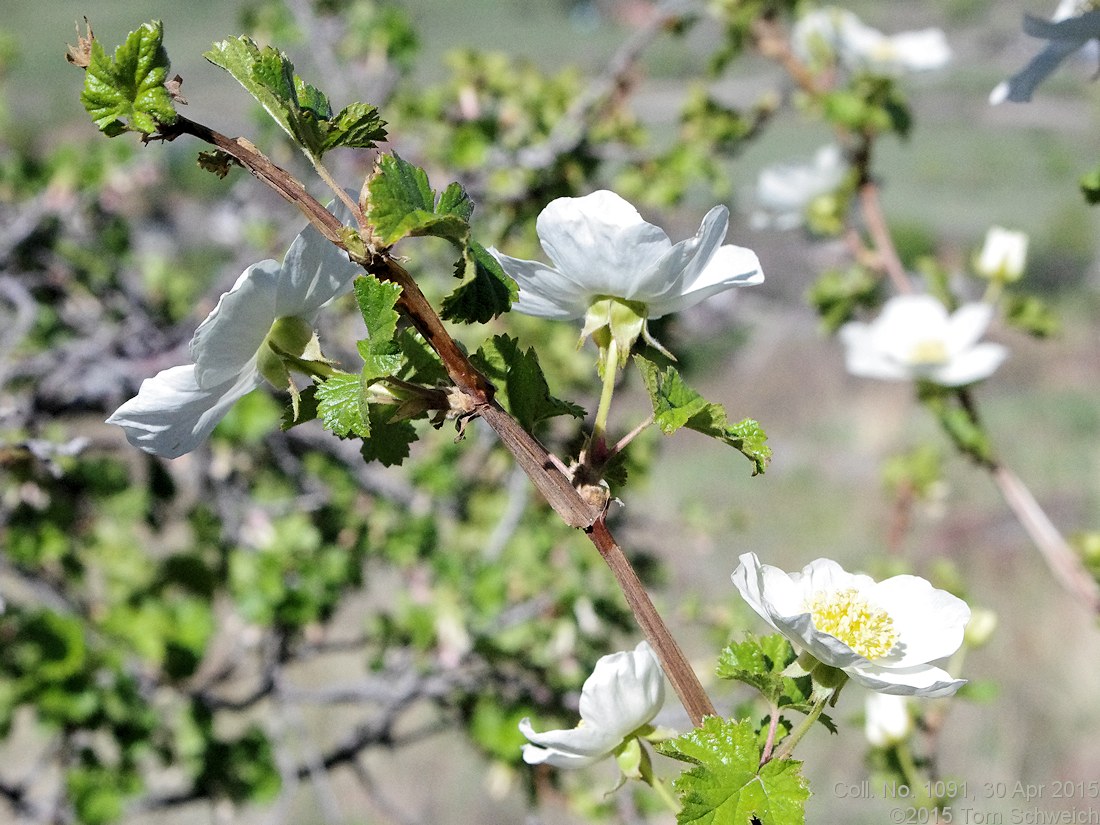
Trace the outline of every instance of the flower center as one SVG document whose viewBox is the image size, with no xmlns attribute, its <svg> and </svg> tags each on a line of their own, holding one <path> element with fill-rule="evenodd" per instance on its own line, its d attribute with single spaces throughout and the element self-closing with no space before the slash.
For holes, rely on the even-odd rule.
<svg viewBox="0 0 1100 825">
<path fill-rule="evenodd" d="M 829 592 L 824 591 L 814 594 L 808 605 L 814 625 L 817 629 L 831 635 L 848 645 L 853 651 L 869 660 L 877 659 L 889 653 L 897 642 L 897 635 L 892 618 L 886 611 L 873 606 L 853 588 Z"/>
<path fill-rule="evenodd" d="M 949 359 L 945 343 L 939 339 L 927 339 L 916 342 L 909 354 L 909 362 L 915 366 L 930 366 L 946 364 Z"/>
</svg>

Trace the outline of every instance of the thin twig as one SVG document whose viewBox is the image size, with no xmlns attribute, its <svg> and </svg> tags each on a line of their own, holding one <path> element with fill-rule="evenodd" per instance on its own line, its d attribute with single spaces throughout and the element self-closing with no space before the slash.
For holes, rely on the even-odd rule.
<svg viewBox="0 0 1100 825">
<path fill-rule="evenodd" d="M 809 67 L 796 56 L 790 47 L 789 37 L 776 20 L 770 17 L 765 16 L 755 19 L 751 26 L 751 32 L 755 46 L 762 56 L 778 62 L 785 70 L 799 88 L 816 97 L 824 91 L 819 85 L 816 77 Z"/>
<path fill-rule="evenodd" d="M 905 294 L 913 292 L 913 286 L 899 257 L 883 213 L 878 195 L 878 185 L 868 180 L 861 184 L 858 192 L 862 215 L 883 269 L 899 293 Z"/>
<path fill-rule="evenodd" d="M 1028 488 L 1016 474 L 1003 464 L 998 464 L 992 471 L 993 478 L 1009 506 L 1042 555 L 1053 575 L 1068 591 L 1072 593 L 1093 613 L 1100 613 L 1100 586 L 1083 565 L 1080 559 L 1045 513 Z"/>
</svg>

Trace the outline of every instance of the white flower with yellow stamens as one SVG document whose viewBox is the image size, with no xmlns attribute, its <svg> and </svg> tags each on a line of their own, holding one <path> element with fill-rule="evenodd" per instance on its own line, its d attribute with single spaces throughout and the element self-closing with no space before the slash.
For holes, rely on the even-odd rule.
<svg viewBox="0 0 1100 825">
<path fill-rule="evenodd" d="M 950 314 L 940 301 L 929 295 L 900 295 L 889 300 L 872 323 L 850 322 L 842 327 L 839 334 L 845 347 L 847 369 L 854 375 L 890 380 L 923 380 L 950 387 L 967 385 L 991 376 L 1007 355 L 1007 349 L 1001 345 L 979 341 L 992 319 L 993 307 L 984 303 L 968 303 Z"/>
<path fill-rule="evenodd" d="M 824 665 L 839 669 L 863 686 L 881 693 L 935 697 L 954 694 L 965 682 L 929 663 L 951 655 L 959 648 L 971 611 L 964 601 L 913 575 L 898 575 L 877 583 L 867 575 L 849 573 L 833 560 L 818 559 L 805 566 L 801 572 L 789 574 L 773 566 L 761 564 L 756 554 L 744 554 L 731 578 L 744 599 L 758 615 L 800 649 Z"/>
</svg>

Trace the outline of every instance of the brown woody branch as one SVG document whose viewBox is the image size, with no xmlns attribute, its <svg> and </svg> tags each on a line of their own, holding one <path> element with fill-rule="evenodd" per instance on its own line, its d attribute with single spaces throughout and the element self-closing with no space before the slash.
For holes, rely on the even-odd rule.
<svg viewBox="0 0 1100 825">
<path fill-rule="evenodd" d="M 704 717 L 716 711 L 679 647 L 650 600 L 643 586 L 603 521 L 603 511 L 586 501 L 552 455 L 493 399 L 493 386 L 474 366 L 453 338 L 412 277 L 383 250 L 370 250 L 364 255 L 348 249 L 341 222 L 305 190 L 304 184 L 275 164 L 246 139 L 229 137 L 180 115 L 174 124 L 164 127 L 156 138 L 170 140 L 186 133 L 220 149 L 303 213 L 312 226 L 376 278 L 398 284 L 402 290 L 398 306 L 441 359 L 454 385 L 466 397 L 464 404 L 471 414 L 481 417 L 491 427 L 553 509 L 572 527 L 584 529 L 611 569 L 639 623 L 694 725 L 699 725 Z"/>
</svg>

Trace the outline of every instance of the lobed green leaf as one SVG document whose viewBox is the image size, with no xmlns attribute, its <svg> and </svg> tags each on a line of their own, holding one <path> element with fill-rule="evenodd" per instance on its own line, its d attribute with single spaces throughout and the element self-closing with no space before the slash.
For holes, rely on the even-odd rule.
<svg viewBox="0 0 1100 825">
<path fill-rule="evenodd" d="M 410 444 L 417 440 L 416 430 L 408 420 L 391 421 L 395 408 L 376 406 L 369 410 L 369 422 L 371 437 L 364 440 L 360 453 L 366 462 L 378 460 L 384 467 L 400 465 L 410 455 Z"/>
<path fill-rule="evenodd" d="M 439 198 L 431 188 L 424 170 L 405 161 L 396 153 L 381 156 L 375 172 L 368 184 L 367 217 L 380 241 L 387 247 L 408 236 L 431 235 L 447 239 L 461 248 L 465 247 L 469 234 L 468 219 L 472 211 L 472 206 L 464 190 L 456 183 L 452 183 Z"/>
<path fill-rule="evenodd" d="M 505 335 L 497 335 L 478 350 L 470 360 L 498 387 L 497 396 L 525 430 L 531 432 L 539 422 L 552 417 L 562 415 L 571 415 L 576 418 L 583 418 L 585 413 L 583 409 L 574 404 L 555 398 L 551 394 L 534 349 L 520 350 L 517 339 Z"/>
<path fill-rule="evenodd" d="M 467 279 L 465 283 L 444 299 L 441 312 L 444 319 L 465 323 L 483 323 L 507 310 L 518 295 L 518 287 L 483 246 L 471 240 L 469 221 L 474 206 L 465 190 L 457 183 L 452 183 L 439 195 L 432 189 L 424 170 L 409 163 L 394 153 L 382 156 L 368 185 L 366 215 L 378 239 L 389 247 L 405 237 L 428 235 L 443 238 L 457 247 L 462 255 L 455 268 L 456 277 Z"/>
<path fill-rule="evenodd" d="M 666 435 L 685 427 L 722 441 L 738 450 L 754 463 L 753 475 L 762 474 L 771 458 L 771 451 L 766 443 L 767 435 L 755 420 L 747 419 L 731 425 L 722 406 L 707 401 L 698 393 L 687 385 L 674 367 L 669 366 L 662 371 L 657 365 L 636 354 L 635 358 L 652 403 L 656 423 Z"/>
<path fill-rule="evenodd" d="M 401 287 L 392 283 L 384 283 L 371 276 L 361 276 L 354 281 L 354 292 L 368 332 L 368 337 L 358 342 L 358 350 L 365 363 L 361 377 L 364 387 L 376 379 L 394 374 L 401 365 L 401 351 L 394 341 L 399 315 L 394 309 L 401 293 Z"/>
<path fill-rule="evenodd" d="M 115 50 L 113 57 L 108 56 L 99 41 L 92 40 L 89 64 L 86 71 L 81 101 L 101 131 L 112 137 L 127 131 L 136 131 L 147 135 L 157 132 L 161 125 L 174 123 L 177 116 L 171 96 L 164 85 L 169 67 L 168 56 L 162 45 L 163 27 L 159 20 L 145 24 L 128 35 L 126 41 Z"/>
<path fill-rule="evenodd" d="M 341 438 L 352 436 L 367 438 L 370 434 L 369 418 L 367 416 L 367 406 L 363 401 L 363 385 L 360 375 L 341 373 L 329 378 L 316 387 L 317 415 L 321 420 L 325 428 Z"/>
<path fill-rule="evenodd" d="M 499 263 L 483 246 L 471 240 L 463 257 L 456 264 L 456 277 L 473 276 L 443 300 L 441 314 L 444 319 L 464 323 L 485 323 L 507 310 L 518 296 L 518 287 L 514 280 L 504 272 Z"/>
<path fill-rule="evenodd" d="M 243 35 L 215 43 L 212 49 L 203 55 L 207 60 L 230 73 L 261 105 L 283 130 L 313 158 L 318 159 L 329 149 L 338 146 L 371 147 L 385 138 L 384 124 L 375 107 L 362 103 L 351 104 L 334 117 L 325 93 L 295 75 L 293 64 L 283 52 L 269 46 L 260 47 L 249 37 Z"/>
<path fill-rule="evenodd" d="M 772 760 L 760 766 L 761 749 L 753 725 L 749 722 L 707 717 L 701 727 L 657 747 L 664 755 L 694 765 L 673 782 L 673 787 L 680 797 L 683 807 L 677 817 L 678 825 L 746 825 L 754 821 L 764 825 L 805 825 L 804 805 L 810 794 L 807 784 L 801 773 L 801 763 L 794 760 Z"/>
</svg>

